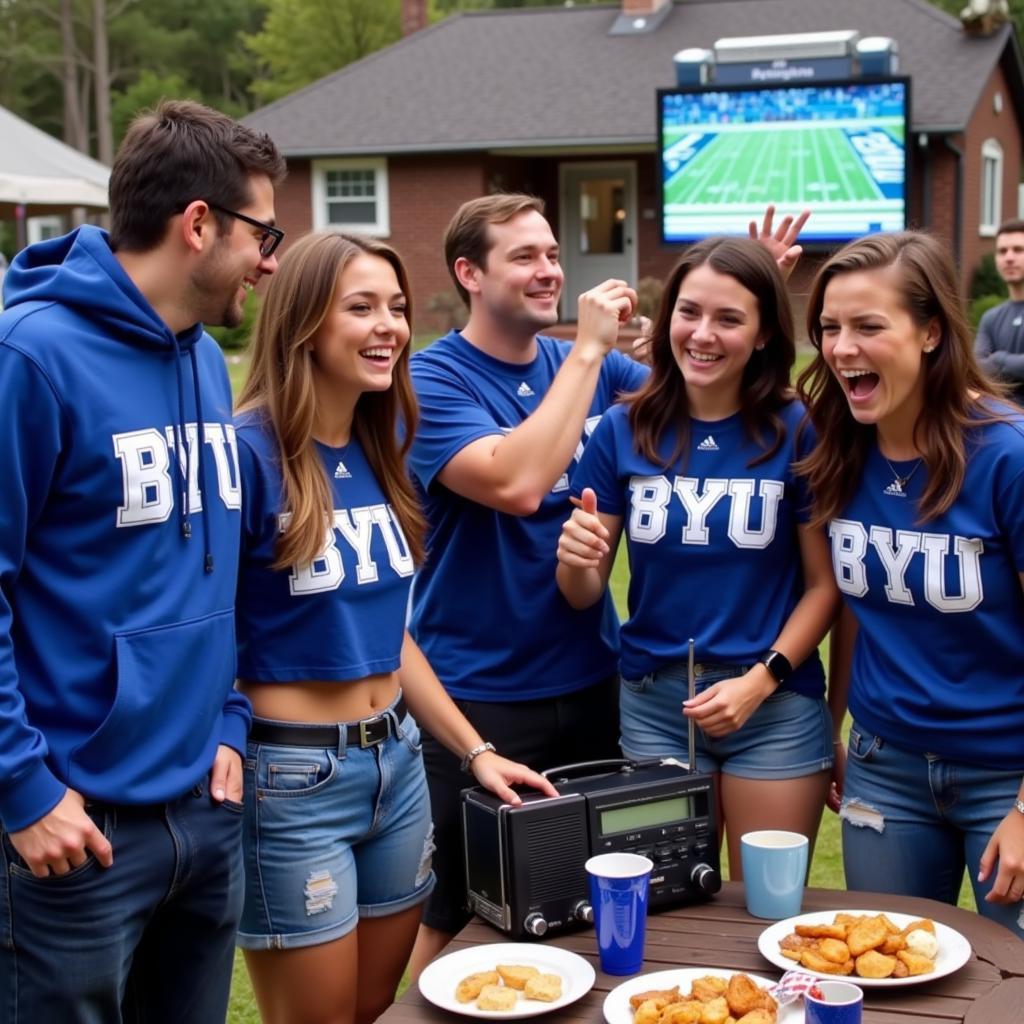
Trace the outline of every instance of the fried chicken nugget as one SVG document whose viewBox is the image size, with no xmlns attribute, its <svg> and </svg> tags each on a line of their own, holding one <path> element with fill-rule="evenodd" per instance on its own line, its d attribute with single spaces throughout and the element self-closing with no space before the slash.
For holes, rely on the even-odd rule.
<svg viewBox="0 0 1024 1024">
<path fill-rule="evenodd" d="M 457 1001 L 464 1003 L 476 1000 L 486 985 L 496 985 L 499 981 L 498 971 L 486 971 L 476 973 L 468 976 L 458 983 L 455 994 Z"/>
<path fill-rule="evenodd" d="M 831 938 L 843 940 L 847 939 L 847 930 L 846 925 L 819 923 L 806 925 L 796 925 L 795 930 L 797 935 L 809 938 Z"/>
<path fill-rule="evenodd" d="M 861 977 L 868 979 L 880 979 L 890 977 L 895 969 L 896 958 L 882 954 L 871 948 L 856 958 L 856 973 Z"/>
<path fill-rule="evenodd" d="M 663 1009 L 669 1003 L 654 999 L 648 999 L 642 1003 L 636 1009 L 634 1015 L 634 1024 L 657 1024 Z"/>
<path fill-rule="evenodd" d="M 933 971 L 935 967 L 935 962 L 931 959 L 922 955 L 904 950 L 897 952 L 896 956 L 907 968 L 910 976 L 915 976 L 929 973 Z"/>
<path fill-rule="evenodd" d="M 886 928 L 887 932 L 891 935 L 899 934 L 901 930 L 886 914 L 882 913 L 877 916 L 882 921 Z"/>
<path fill-rule="evenodd" d="M 886 955 L 895 955 L 897 952 L 906 948 L 907 942 L 906 936 L 901 932 L 888 935 L 883 943 L 879 948 L 879 952 Z"/>
<path fill-rule="evenodd" d="M 825 938 L 817 941 L 817 951 L 826 959 L 838 964 L 842 964 L 850 959 L 850 950 L 847 944 L 843 940 Z"/>
<path fill-rule="evenodd" d="M 901 961 L 898 958 L 891 978 L 904 978 L 909 976 L 909 971 L 906 964 Z"/>
<path fill-rule="evenodd" d="M 740 973 L 733 975 L 728 982 L 725 994 L 730 1011 L 735 1016 L 740 1017 L 762 1006 L 761 990 L 751 978 L 744 974 Z"/>
<path fill-rule="evenodd" d="M 724 994 L 703 1003 L 703 1008 L 699 1024 L 724 1024 L 728 1020 L 730 1016 L 728 1004 Z"/>
<path fill-rule="evenodd" d="M 659 1020 L 659 1024 L 699 1024 L 704 1004 L 696 1000 L 689 1000 L 670 1004 L 662 1011 Z"/>
<path fill-rule="evenodd" d="M 888 936 L 888 931 L 883 921 L 878 917 L 867 917 L 853 926 L 848 935 L 846 941 L 852 955 L 855 959 L 870 950 L 878 949 Z"/>
<path fill-rule="evenodd" d="M 738 1018 L 735 1024 L 775 1024 L 777 1018 L 775 1013 L 762 1008 L 758 1008 Z"/>
<path fill-rule="evenodd" d="M 691 988 L 691 997 L 702 1002 L 708 1002 L 724 995 L 727 986 L 725 979 L 715 976 L 704 976 L 693 981 Z"/>
<path fill-rule="evenodd" d="M 914 930 L 921 929 L 929 932 L 934 935 L 936 931 L 934 922 L 930 919 L 921 919 L 910 922 L 902 931 L 905 935 Z"/>
<path fill-rule="evenodd" d="M 538 972 L 535 976 L 530 977 L 526 980 L 523 992 L 525 998 L 546 1002 L 554 1002 L 562 997 L 562 978 L 556 974 Z"/>
<path fill-rule="evenodd" d="M 505 985 L 518 990 L 523 990 L 528 980 L 532 977 L 536 977 L 540 972 L 536 967 L 524 965 L 509 965 L 497 964 L 496 969 Z"/>
<path fill-rule="evenodd" d="M 844 912 L 837 912 L 834 917 L 834 924 L 844 927 L 847 931 L 862 919 L 862 915 L 855 915 Z"/>
<path fill-rule="evenodd" d="M 800 951 L 800 963 L 809 970 L 826 974 L 841 974 L 842 965 L 825 958 L 815 948 L 808 948 Z"/>
<path fill-rule="evenodd" d="M 634 1010 L 638 1009 L 641 1004 L 649 1000 L 655 1000 L 660 1002 L 660 1009 L 672 1002 L 680 1001 L 679 985 L 667 990 L 650 990 L 636 994 L 630 997 L 630 1005 Z"/>
<path fill-rule="evenodd" d="M 516 991 L 505 986 L 494 984 L 488 984 L 483 987 L 476 1001 L 477 1009 L 488 1011 L 510 1011 L 515 1008 L 517 999 Z"/>
</svg>

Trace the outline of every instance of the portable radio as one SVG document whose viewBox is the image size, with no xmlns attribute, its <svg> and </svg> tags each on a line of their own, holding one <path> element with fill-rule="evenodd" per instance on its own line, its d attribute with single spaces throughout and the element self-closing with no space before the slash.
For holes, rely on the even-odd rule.
<svg viewBox="0 0 1024 1024">
<path fill-rule="evenodd" d="M 515 938 L 536 937 L 593 922 L 584 862 L 592 855 L 607 852 L 632 852 L 648 856 L 654 863 L 647 904 L 652 911 L 708 898 L 721 888 L 712 778 L 669 758 L 642 762 L 626 760 L 600 761 L 552 769 L 544 773 L 560 792 L 557 798 L 547 798 L 533 790 L 520 792 L 524 803 L 512 807 L 480 787 L 462 791 L 462 815 L 467 886 L 472 911 Z"/>
</svg>

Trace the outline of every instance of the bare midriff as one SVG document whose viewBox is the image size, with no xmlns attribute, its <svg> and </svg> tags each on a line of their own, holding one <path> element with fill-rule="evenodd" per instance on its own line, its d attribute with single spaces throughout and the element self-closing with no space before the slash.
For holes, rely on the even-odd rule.
<svg viewBox="0 0 1024 1024">
<path fill-rule="evenodd" d="M 350 722 L 374 716 L 394 702 L 399 690 L 398 674 L 393 672 L 374 675 L 355 680 L 341 681 L 310 680 L 284 683 L 270 683 L 239 680 L 236 688 L 252 702 L 254 716 L 281 721 L 312 723 Z"/>
</svg>

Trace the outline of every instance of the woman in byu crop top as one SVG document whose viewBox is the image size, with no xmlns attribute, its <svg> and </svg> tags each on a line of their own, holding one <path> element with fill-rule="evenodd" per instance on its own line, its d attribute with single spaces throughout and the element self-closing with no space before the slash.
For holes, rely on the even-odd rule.
<svg viewBox="0 0 1024 1024">
<path fill-rule="evenodd" d="M 832 721 L 824 699 L 824 673 L 816 650 L 839 607 L 823 531 L 806 526 L 809 502 L 791 467 L 810 441 L 799 429 L 804 410 L 788 386 L 795 354 L 791 313 L 782 277 L 767 250 L 751 239 L 711 238 L 690 248 L 670 275 L 650 337 L 652 373 L 643 388 L 606 413 L 590 439 L 571 485 L 580 502 L 559 538 L 557 579 L 564 595 L 575 607 L 587 607 L 604 593 L 620 538 L 624 532 L 630 560 L 629 619 L 622 627 L 620 717 L 623 750 L 629 757 L 688 756 L 688 718 L 696 723 L 697 766 L 714 774 L 728 841 L 732 878 L 741 877 L 740 836 L 747 831 L 771 828 L 802 832 L 813 844 L 826 796 L 842 712 Z M 688 638 L 695 639 L 697 697 L 686 699 Z"/>
<path fill-rule="evenodd" d="M 431 819 L 416 717 L 458 755 L 477 780 L 511 802 L 520 802 L 508 785 L 524 781 L 554 793 L 544 779 L 494 753 L 457 710 L 404 628 L 411 575 L 423 556 L 424 525 L 403 460 L 417 416 L 408 372 L 409 288 L 398 254 L 382 243 L 333 233 L 305 236 L 286 253 L 266 295 L 253 340 L 253 361 L 237 421 L 243 495 L 243 547 L 237 607 L 239 689 L 253 702 L 254 719 L 245 766 L 244 841 L 246 896 L 239 936 L 264 1022 L 324 1020 L 369 1024 L 391 1003 L 418 929 L 421 907 L 433 884 Z"/>
<path fill-rule="evenodd" d="M 808 304 L 808 330 L 819 355 L 800 378 L 819 444 L 802 466 L 815 499 L 815 521 L 828 526 L 834 571 L 847 606 L 833 647 L 844 657 L 852 722 L 841 812 L 846 880 L 850 888 L 926 896 L 956 903 L 966 865 L 980 910 L 1024 936 L 1024 788 L 1024 420 L 976 365 L 954 266 L 941 242 L 927 235 L 912 232 L 867 237 L 845 247 L 821 268 Z"/>
</svg>

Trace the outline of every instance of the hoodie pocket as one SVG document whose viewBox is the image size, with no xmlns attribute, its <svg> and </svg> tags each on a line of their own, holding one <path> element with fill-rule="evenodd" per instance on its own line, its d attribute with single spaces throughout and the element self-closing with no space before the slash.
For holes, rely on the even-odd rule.
<svg viewBox="0 0 1024 1024">
<path fill-rule="evenodd" d="M 116 786 L 119 800 L 132 803 L 166 800 L 189 788 L 210 766 L 219 737 L 222 710 L 234 678 L 235 658 L 234 613 L 231 609 L 198 619 L 115 634 L 116 692 L 110 711 L 100 726 L 72 755 L 71 781 L 103 779 Z"/>
</svg>

